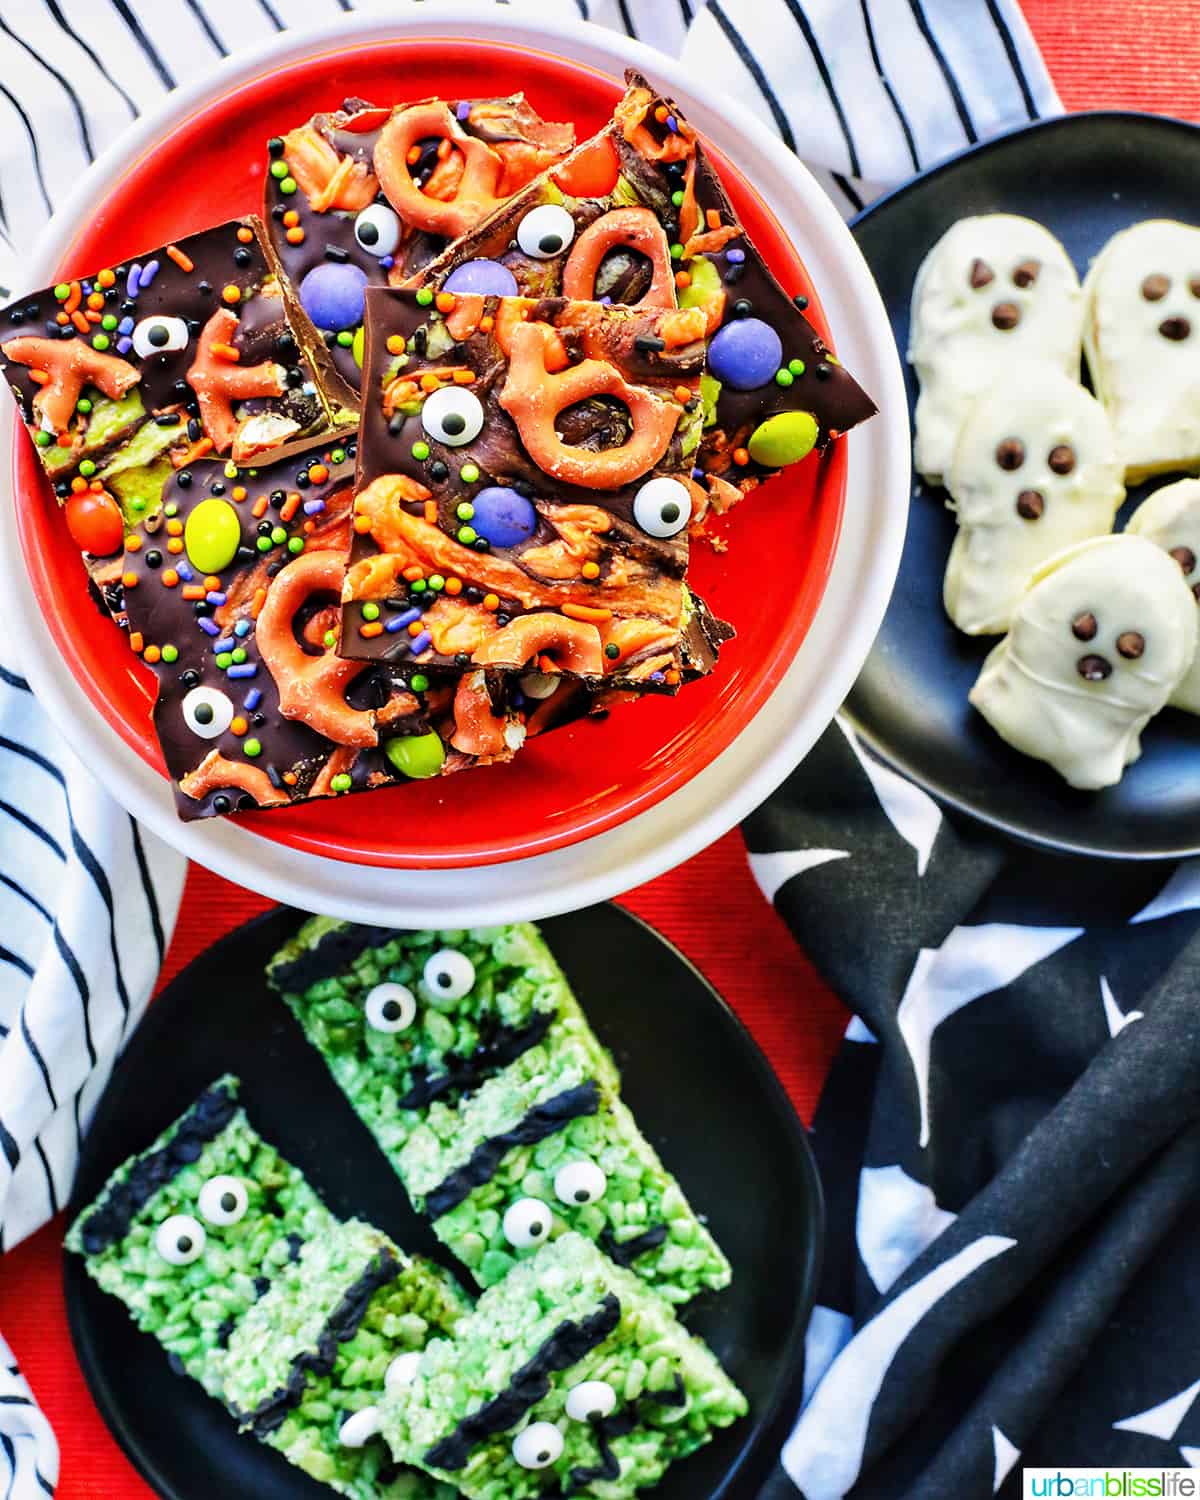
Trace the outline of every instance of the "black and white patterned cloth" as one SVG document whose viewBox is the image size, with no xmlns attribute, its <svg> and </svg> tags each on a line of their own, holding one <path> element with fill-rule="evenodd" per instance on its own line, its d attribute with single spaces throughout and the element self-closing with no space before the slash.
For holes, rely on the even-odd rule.
<svg viewBox="0 0 1200 1500">
<path fill-rule="evenodd" d="M 21 664 L 0 662 L 0 1250 L 12 1246 L 56 1213 L 68 1194 L 80 1137 L 117 1054 L 145 1008 L 180 901 L 184 862 L 131 822 L 49 726 L 24 682 Z M 617 29 L 683 59 L 694 76 L 752 109 L 808 163 L 846 215 L 916 171 L 987 135 L 1060 108 L 1015 0 L 707 0 L 507 0 L 527 12 L 574 16 Z M 418 3 L 436 26 L 437 0 L 0 0 L 0 286 L 16 294 L 31 290 L 23 261 L 56 205 L 97 155 L 168 91 L 211 70 L 221 59 L 284 29 L 333 20 L 354 9 L 395 11 Z M 7 1346 L 0 1337 L 0 1500 L 45 1500 L 58 1478 L 58 1446 Z M 835 903 L 833 930 L 842 930 L 859 905 L 872 920 L 894 902 L 898 929 L 884 967 L 893 978 L 903 967 L 901 931 L 909 888 L 942 892 L 929 900 L 951 920 L 962 891 L 959 867 L 919 883 L 897 860 L 866 876 L 875 862 L 846 855 L 846 904 Z M 817 1499 L 835 1493 L 839 1478 L 813 1483 L 821 1463 L 804 1456 L 810 1429 L 836 1434 L 860 1407 L 868 1383 L 852 1375 L 852 1400 L 839 1395 L 835 1365 L 788 1448 L 788 1465 Z M 821 776 L 834 739 L 754 829 L 784 854 L 762 869 L 795 870 L 836 856 L 806 847 L 814 827 L 789 807 L 810 776 Z M 927 1239 L 949 1216 L 933 1205 L 913 1232 L 908 1191 L 919 1191 L 930 1153 L 915 1147 L 880 1162 L 905 1161 L 912 1185 L 885 1207 L 901 1242 L 888 1253 L 897 1270 L 914 1233 Z M 813 1341 L 844 1342 L 851 1315 L 868 1307 L 846 1260 L 847 1285 L 824 1291 Z M 842 1064 L 824 1107 L 865 1123 L 873 1088 L 869 1078 L 847 1093 Z M 871 1460 L 879 1446 L 904 1432 L 912 1411 L 895 1398 L 871 1416 Z M 849 1426 L 832 1448 L 852 1480 L 864 1446 Z M 852 1222 L 858 1167 L 851 1163 L 852 1181 L 829 1167 L 833 1202 L 844 1196 Z M 861 976 L 835 976 L 848 999 L 862 996 Z M 1020 1444 L 1020 1423 L 1007 1417 L 999 1427 Z M 932 1117 L 942 1130 L 945 1107 L 938 1091 Z M 797 932 L 820 954 L 823 945 L 798 923 Z"/>
</svg>

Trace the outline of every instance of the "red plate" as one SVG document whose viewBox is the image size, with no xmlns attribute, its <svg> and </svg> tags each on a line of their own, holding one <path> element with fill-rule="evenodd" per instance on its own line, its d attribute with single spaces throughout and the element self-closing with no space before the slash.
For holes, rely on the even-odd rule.
<svg viewBox="0 0 1200 1500">
<path fill-rule="evenodd" d="M 605 723 L 576 725 L 536 740 L 510 764 L 467 775 L 239 817 L 239 825 L 262 837 L 306 852 L 373 865 L 419 868 L 481 865 L 546 853 L 609 829 L 659 802 L 712 762 L 749 722 L 782 677 L 817 609 L 833 558 L 846 492 L 845 444 L 836 444 L 831 454 L 778 477 L 722 523 L 731 547 L 720 555 L 703 543 L 693 550 L 692 582 L 713 609 L 738 629 L 715 674 L 672 699 L 660 698 L 618 710 Z M 350 95 L 388 102 L 438 94 L 455 99 L 524 91 L 546 118 L 561 118 L 567 100 L 581 140 L 605 123 L 622 88 L 616 80 L 566 59 L 483 41 L 421 39 L 326 50 L 262 76 L 207 103 L 132 165 L 78 233 L 57 275 L 83 275 L 237 214 L 261 209 L 265 140 Z M 55 499 L 26 437 L 18 432 L 13 456 L 21 546 L 40 608 L 69 667 L 101 715 L 131 748 L 166 776 L 150 718 L 155 688 L 154 674 L 130 653 L 118 628 L 99 620 Z M 737 212 L 789 292 L 806 292 L 814 324 L 828 334 L 819 302 L 797 255 L 758 194 L 713 152 Z"/>
</svg>

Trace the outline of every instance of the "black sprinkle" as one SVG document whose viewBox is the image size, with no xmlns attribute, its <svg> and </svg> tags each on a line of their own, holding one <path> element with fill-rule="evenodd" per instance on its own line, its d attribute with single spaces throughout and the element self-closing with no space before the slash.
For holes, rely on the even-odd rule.
<svg viewBox="0 0 1200 1500">
<path fill-rule="evenodd" d="M 326 245 L 324 252 L 325 258 L 333 262 L 342 263 L 349 260 L 349 253 L 345 248 L 334 245 Z"/>
</svg>

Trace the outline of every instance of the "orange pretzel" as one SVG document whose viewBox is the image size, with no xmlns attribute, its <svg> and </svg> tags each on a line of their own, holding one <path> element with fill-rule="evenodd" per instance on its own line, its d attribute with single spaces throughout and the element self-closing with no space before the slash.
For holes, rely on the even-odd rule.
<svg viewBox="0 0 1200 1500">
<path fill-rule="evenodd" d="M 581 301 L 594 300 L 596 277 L 602 262 L 609 251 L 624 246 L 643 254 L 650 260 L 653 272 L 650 286 L 642 298 L 632 305 L 644 308 L 675 308 L 674 273 L 667 237 L 655 215 L 645 207 L 629 207 L 609 211 L 593 222 L 576 240 L 563 269 L 562 290 L 564 296 Z"/>
<path fill-rule="evenodd" d="M 622 488 L 650 470 L 665 455 L 679 420 L 680 408 L 644 389 L 629 385 L 614 366 L 600 360 L 586 359 L 558 374 L 549 374 L 546 362 L 547 345 L 554 332 L 543 324 L 526 322 L 512 328 L 509 370 L 498 401 L 515 421 L 524 445 L 538 467 L 555 479 L 588 488 L 605 490 Z M 625 445 L 597 452 L 563 443 L 555 429 L 556 416 L 568 407 L 599 394 L 614 396 L 629 408 L 633 431 Z"/>
<path fill-rule="evenodd" d="M 343 559 L 335 552 L 306 552 L 290 563 L 271 585 L 257 622 L 256 639 L 262 660 L 277 684 L 281 714 L 286 718 L 299 720 L 337 744 L 359 747 L 375 746 L 378 739 L 370 713 L 351 708 L 345 701 L 344 692 L 368 664 L 339 659 L 330 649 L 315 657 L 304 652 L 293 633 L 296 613 L 315 592 L 340 593 L 344 571 Z"/>
<path fill-rule="evenodd" d="M 239 424 L 233 413 L 233 402 L 256 397 L 280 396 L 285 390 L 274 363 L 267 361 L 250 367 L 233 363 L 217 354 L 213 346 L 230 344 L 238 327 L 237 315 L 229 308 L 221 308 L 212 314 L 201 333 L 193 362 L 186 377 L 198 400 L 202 425 L 217 451 L 223 453 L 229 449 L 237 434 Z"/>
<path fill-rule="evenodd" d="M 455 728 L 450 740 L 452 746 L 463 753 L 481 757 L 494 757 L 506 754 L 509 748 L 504 734 L 505 718 L 494 714 L 484 672 L 465 673 L 460 680 L 454 699 L 453 712 Z"/>
<path fill-rule="evenodd" d="M 93 384 L 111 399 L 117 400 L 141 379 L 141 371 L 124 359 L 98 351 L 81 339 L 55 340 L 25 336 L 14 339 L 0 347 L 5 357 L 15 363 L 30 366 L 48 375 L 33 398 L 35 411 L 58 433 L 66 431 L 74 414 L 77 401 L 85 384 Z"/>
<path fill-rule="evenodd" d="M 179 786 L 185 795 L 199 801 L 211 792 L 224 789 L 234 788 L 248 794 L 259 807 L 285 803 L 290 800 L 283 792 L 275 788 L 265 772 L 248 764 L 230 760 L 214 749 L 197 768 L 181 779 Z"/>
<path fill-rule="evenodd" d="M 498 192 L 505 164 L 484 142 L 466 134 L 444 103 L 434 101 L 397 111 L 384 127 L 374 150 L 374 164 L 380 185 L 393 208 L 406 223 L 431 233 L 454 239 L 476 225 L 503 202 Z M 433 136 L 448 140 L 462 158 L 463 169 L 453 197 L 445 201 L 422 191 L 412 179 L 407 158 L 410 148 Z"/>
<path fill-rule="evenodd" d="M 558 614 L 540 612 L 520 617 L 496 632 L 475 652 L 472 659 L 477 665 L 519 668 L 545 653 L 554 652 L 556 665 L 562 670 L 586 676 L 601 676 L 604 670 L 600 634 L 595 625 L 571 619 Z"/>
<path fill-rule="evenodd" d="M 338 209 L 357 213 L 374 202 L 378 189 L 378 182 L 367 166 L 350 156 L 341 157 L 335 148 L 309 123 L 288 133 L 284 138 L 284 158 L 292 176 L 316 212 Z"/>
</svg>

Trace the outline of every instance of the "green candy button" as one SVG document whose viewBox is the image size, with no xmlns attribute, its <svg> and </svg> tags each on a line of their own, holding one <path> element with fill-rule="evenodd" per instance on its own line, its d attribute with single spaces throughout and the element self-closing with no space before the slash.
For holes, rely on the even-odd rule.
<svg viewBox="0 0 1200 1500">
<path fill-rule="evenodd" d="M 193 509 L 186 521 L 184 539 L 188 559 L 193 566 L 204 574 L 218 574 L 233 561 L 241 540 L 241 530 L 238 514 L 230 503 L 222 499 L 211 498 L 202 501 Z"/>
<path fill-rule="evenodd" d="M 747 443 L 748 452 L 753 461 L 766 467 L 777 468 L 791 464 L 805 457 L 814 448 L 818 434 L 818 427 L 814 416 L 806 411 L 783 412 L 769 418 L 757 427 Z"/>
<path fill-rule="evenodd" d="M 432 731 L 423 735 L 399 737 L 388 740 L 384 745 L 385 752 L 393 767 L 403 775 L 412 779 L 426 779 L 438 774 L 444 761 L 445 753 L 442 741 L 438 734 Z"/>
</svg>

